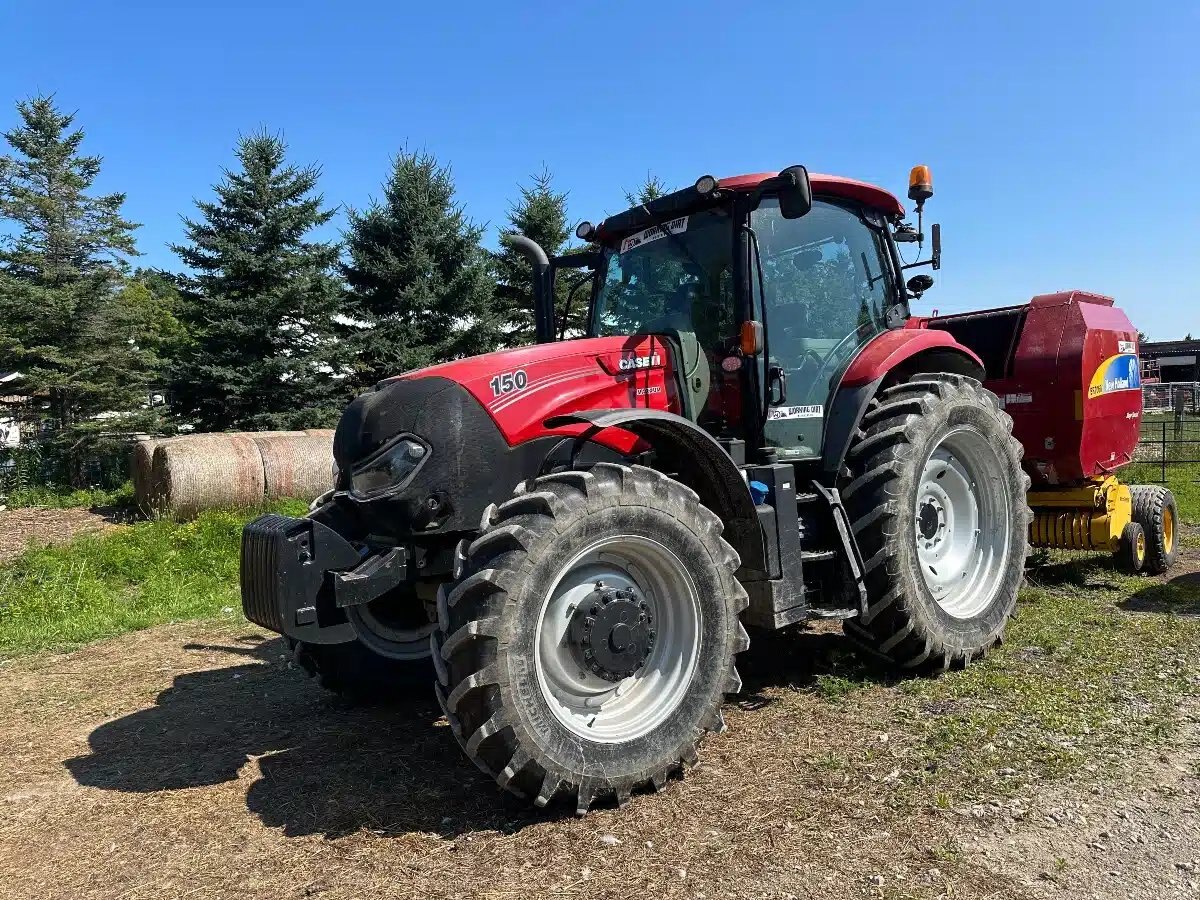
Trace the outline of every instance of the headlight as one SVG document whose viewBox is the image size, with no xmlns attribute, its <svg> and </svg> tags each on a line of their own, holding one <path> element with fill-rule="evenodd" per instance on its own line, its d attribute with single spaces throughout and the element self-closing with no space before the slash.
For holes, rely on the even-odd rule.
<svg viewBox="0 0 1200 900">
<path fill-rule="evenodd" d="M 394 440 L 363 462 L 353 467 L 351 471 L 351 492 L 357 497 L 368 498 L 401 487 L 411 478 L 429 454 L 428 448 L 413 436 L 403 436 Z"/>
</svg>

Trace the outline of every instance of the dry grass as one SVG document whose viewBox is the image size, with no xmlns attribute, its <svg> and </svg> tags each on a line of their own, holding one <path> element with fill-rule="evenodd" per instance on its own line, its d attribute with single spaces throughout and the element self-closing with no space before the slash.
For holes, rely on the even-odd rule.
<svg viewBox="0 0 1200 900">
<path fill-rule="evenodd" d="M 983 810 L 1014 801 L 1034 806 L 1049 780 L 1091 782 L 1149 746 L 1169 748 L 1177 711 L 1195 689 L 1200 628 L 1192 604 L 1150 579 L 1129 584 L 1103 564 L 1068 565 L 1026 595 L 1009 644 L 978 668 L 935 680 L 895 682 L 857 661 L 833 629 L 779 635 L 759 641 L 742 664 L 747 691 L 727 709 L 729 731 L 706 742 L 700 766 L 662 794 L 637 798 L 626 810 L 599 810 L 580 820 L 562 811 L 537 814 L 504 797 L 463 759 L 430 697 L 421 694 L 391 709 L 351 709 L 324 695 L 288 665 L 281 642 L 242 625 L 172 625 L 122 636 L 69 653 L 9 660 L 0 672 L 0 897 L 462 897 L 856 897 L 1030 897 L 1017 872 L 991 869 L 968 850 Z M 1186 568 L 1200 569 L 1194 550 Z"/>
<path fill-rule="evenodd" d="M 41 508 L 17 508 L 0 511 L 0 564 L 20 556 L 30 546 L 66 543 L 81 534 L 106 530 L 114 526 L 113 518 L 104 512 L 78 508 L 49 509 Z"/>
</svg>

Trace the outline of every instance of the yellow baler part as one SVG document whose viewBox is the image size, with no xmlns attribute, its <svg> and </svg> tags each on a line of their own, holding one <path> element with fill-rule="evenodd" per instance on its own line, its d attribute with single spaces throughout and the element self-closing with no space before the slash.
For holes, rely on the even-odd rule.
<svg viewBox="0 0 1200 900">
<path fill-rule="evenodd" d="M 1106 476 L 1082 486 L 1028 492 L 1027 499 L 1033 513 L 1029 536 L 1031 545 L 1036 547 L 1088 551 L 1116 551 L 1124 528 L 1132 519 L 1131 491 L 1113 476 Z"/>
</svg>

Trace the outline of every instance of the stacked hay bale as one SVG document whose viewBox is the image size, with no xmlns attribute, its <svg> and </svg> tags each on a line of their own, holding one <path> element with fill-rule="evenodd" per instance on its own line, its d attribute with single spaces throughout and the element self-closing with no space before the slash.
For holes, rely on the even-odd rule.
<svg viewBox="0 0 1200 900">
<path fill-rule="evenodd" d="M 292 497 L 311 499 L 332 488 L 332 430 L 315 430 L 308 432 L 237 432 L 188 435 L 140 442 L 132 451 L 132 476 L 137 504 L 146 514 L 184 520 L 195 517 L 202 510 L 220 507 L 252 507 L 269 498 Z"/>
<path fill-rule="evenodd" d="M 304 432 L 296 434 L 275 434 L 253 435 L 262 459 L 265 495 L 268 499 L 291 497 L 315 498 L 332 487 L 332 431 L 320 432 Z"/>
</svg>

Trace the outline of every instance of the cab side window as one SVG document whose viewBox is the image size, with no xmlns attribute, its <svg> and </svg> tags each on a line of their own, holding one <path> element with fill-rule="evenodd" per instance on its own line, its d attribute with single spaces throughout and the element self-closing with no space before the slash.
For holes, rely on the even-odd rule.
<svg viewBox="0 0 1200 900">
<path fill-rule="evenodd" d="M 884 239 L 880 233 L 868 225 L 855 207 L 818 199 L 809 214 L 798 219 L 783 219 L 774 201 L 765 201 L 752 218 L 762 262 L 764 288 L 763 309 L 768 321 L 770 365 L 782 372 L 785 393 L 769 410 L 766 431 L 767 444 L 779 448 L 781 456 L 796 458 L 819 456 L 826 405 L 844 369 L 862 345 L 886 328 L 886 311 L 894 295 Z"/>
</svg>

